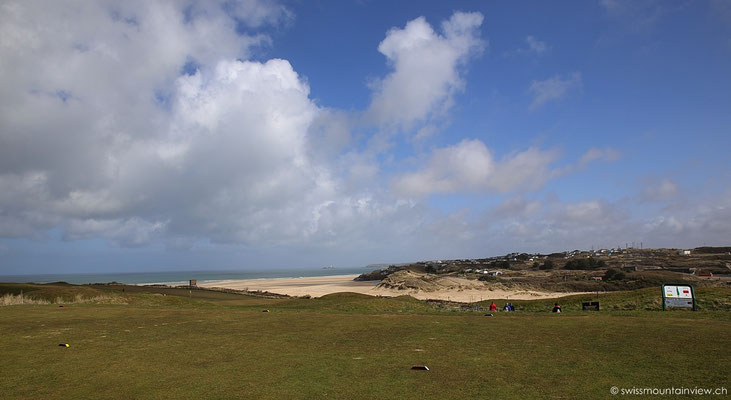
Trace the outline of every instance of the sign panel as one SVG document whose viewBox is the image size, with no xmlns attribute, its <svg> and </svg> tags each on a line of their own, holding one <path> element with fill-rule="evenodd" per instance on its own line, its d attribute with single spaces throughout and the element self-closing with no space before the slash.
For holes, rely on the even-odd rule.
<svg viewBox="0 0 731 400">
<path fill-rule="evenodd" d="M 690 286 L 686 285 L 664 285 L 664 296 L 667 298 L 680 298 L 691 299 L 693 298 L 692 294 L 692 290 Z"/>
<path fill-rule="evenodd" d="M 695 311 L 696 307 L 693 286 L 686 284 L 663 284 L 662 289 L 663 311 L 668 307 L 691 308 Z"/>
<path fill-rule="evenodd" d="M 665 301 L 666 307 L 680 307 L 693 308 L 693 303 L 692 299 L 670 298 L 665 299 Z"/>
</svg>

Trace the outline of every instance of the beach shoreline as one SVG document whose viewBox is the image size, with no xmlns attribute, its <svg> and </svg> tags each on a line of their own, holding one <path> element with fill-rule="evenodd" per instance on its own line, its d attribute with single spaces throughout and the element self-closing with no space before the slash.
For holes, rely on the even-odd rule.
<svg viewBox="0 0 731 400">
<path fill-rule="evenodd" d="M 381 281 L 357 281 L 353 279 L 359 275 L 332 275 L 328 276 L 289 278 L 252 279 L 238 280 L 234 279 L 198 282 L 198 287 L 209 288 L 267 292 L 292 296 L 300 296 L 321 297 L 332 293 L 351 292 L 375 296 L 393 297 L 407 295 L 423 300 L 444 300 L 468 303 L 491 299 L 502 299 L 523 300 L 559 298 L 579 293 L 495 289 L 485 285 L 481 287 L 463 287 L 432 291 L 384 288 L 377 286 Z"/>
</svg>

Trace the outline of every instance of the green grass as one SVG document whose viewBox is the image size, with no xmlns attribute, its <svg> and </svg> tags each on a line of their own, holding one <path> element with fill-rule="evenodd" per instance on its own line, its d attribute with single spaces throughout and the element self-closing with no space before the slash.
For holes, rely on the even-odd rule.
<svg viewBox="0 0 731 400">
<path fill-rule="evenodd" d="M 561 300 L 567 311 L 558 316 L 544 311 L 545 301 L 517 302 L 526 312 L 500 313 L 484 318 L 483 313 L 443 308 L 408 297 L 378 298 L 354 294 L 336 294 L 317 299 L 269 299 L 225 293 L 193 290 L 108 287 L 41 287 L 35 291 L 55 299 L 62 290 L 75 299 L 74 289 L 99 291 L 85 294 L 122 297 L 126 304 L 23 305 L 0 307 L 0 385 L 3 399 L 135 398 L 286 399 L 334 398 L 338 399 L 611 398 L 609 387 L 729 387 L 731 314 L 727 311 L 673 312 L 648 311 L 627 305 L 648 303 L 652 294 L 641 291 L 611 294 L 617 297 L 599 297 L 608 310 L 597 313 L 575 311 L 572 304 L 581 298 Z M 730 289 L 699 292 L 709 304 L 728 302 Z M 410 371 L 414 364 L 428 364 L 430 371 Z M 0 293 L 8 293 L 10 285 L 0 285 Z M 57 346 L 69 342 L 70 348 Z"/>
<path fill-rule="evenodd" d="M 655 311 L 662 309 L 661 292 L 659 285 L 658 287 L 640 289 L 636 290 L 574 295 L 563 297 L 557 300 L 553 299 L 535 300 L 520 300 L 488 299 L 478 303 L 484 307 L 488 307 L 493 300 L 500 308 L 507 302 L 511 302 L 515 305 L 517 310 L 533 312 L 542 312 L 551 309 L 556 301 L 561 304 L 563 311 L 581 311 L 581 303 L 587 301 L 599 301 L 601 310 L 608 311 L 634 311 L 638 310 Z M 731 290 L 727 288 L 699 288 L 695 290 L 697 307 L 702 311 L 731 311 Z"/>
</svg>

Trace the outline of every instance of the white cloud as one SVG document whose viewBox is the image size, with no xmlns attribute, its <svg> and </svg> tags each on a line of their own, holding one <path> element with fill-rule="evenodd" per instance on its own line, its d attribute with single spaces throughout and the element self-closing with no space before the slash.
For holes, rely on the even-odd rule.
<svg viewBox="0 0 731 400">
<path fill-rule="evenodd" d="M 421 141 L 433 136 L 437 133 L 439 129 L 434 125 L 429 124 L 422 127 L 418 130 L 413 139 L 416 141 Z"/>
<path fill-rule="evenodd" d="M 532 216 L 539 212 L 541 208 L 541 202 L 537 200 L 533 200 L 529 201 L 522 196 L 517 196 L 508 198 L 490 212 L 490 216 L 501 219 L 513 219 L 524 218 Z"/>
<path fill-rule="evenodd" d="M 253 28 L 257 28 L 267 24 L 277 25 L 291 21 L 294 17 L 293 13 L 284 6 L 275 1 L 249 0 L 240 0 L 235 2 L 223 1 L 220 3 L 226 11 L 242 21 L 248 26 Z M 210 2 L 204 2 L 201 4 L 195 3 L 197 7 L 210 5 Z"/>
<path fill-rule="evenodd" d="M 608 161 L 615 161 L 621 157 L 621 153 L 617 149 L 609 148 L 602 149 L 596 148 L 591 148 L 585 152 L 579 160 L 577 164 L 579 168 L 583 168 L 589 163 L 593 161 L 599 160 Z"/>
<path fill-rule="evenodd" d="M 177 249 L 195 247 L 197 242 L 236 243 L 259 249 L 282 247 L 304 249 L 357 247 L 370 253 L 437 220 L 421 205 L 393 197 L 379 188 L 380 164 L 377 157 L 385 147 L 376 141 L 362 153 L 352 149 L 352 119 L 343 111 L 319 108 L 309 97 L 309 87 L 286 60 L 246 61 L 251 47 L 267 41 L 265 36 L 236 34 L 240 21 L 254 27 L 290 18 L 279 6 L 264 8 L 237 22 L 233 3 L 163 3 L 74 3 L 69 10 L 51 3 L 3 3 L 1 38 L 29 38 L 0 41 L 0 105 L 0 237 L 40 237 L 52 229 L 59 229 L 66 240 L 104 238 L 120 246 L 140 246 L 150 243 L 165 243 Z M 478 14 L 456 14 L 433 39 L 452 50 L 455 62 L 475 50 L 473 31 L 482 19 Z M 402 50 L 392 50 L 400 65 Z M 257 7 L 254 2 L 244 2 L 241 7 Z"/>
<path fill-rule="evenodd" d="M 652 202 L 661 202 L 674 199 L 679 193 L 679 186 L 673 181 L 667 178 L 659 181 L 646 181 L 643 185 L 640 196 L 643 201 Z"/>
<path fill-rule="evenodd" d="M 531 35 L 528 35 L 525 40 L 528 46 L 528 51 L 529 51 L 537 55 L 540 55 L 551 49 L 550 47 L 544 42 L 537 39 Z"/>
<path fill-rule="evenodd" d="M 708 201 L 686 211 L 664 210 L 662 219 L 628 220 L 625 208 L 596 199 L 567 205 L 528 199 L 518 193 L 481 219 L 473 215 L 482 210 L 463 210 L 445 215 L 415 197 L 438 193 L 509 193 L 536 190 L 568 169 L 553 168 L 559 157 L 557 151 L 532 148 L 498 157 L 480 140 L 467 140 L 423 154 L 421 168 L 394 176 L 389 190 L 383 186 L 386 172 L 403 166 L 385 138 L 360 134 L 357 118 L 341 110 L 320 108 L 310 97 L 310 88 L 287 60 L 247 61 L 258 46 L 266 45 L 270 39 L 256 28 L 287 23 L 293 16 L 276 2 L 54 2 L 28 1 L 0 3 L 0 238 L 40 238 L 60 230 L 63 240 L 102 238 L 122 247 L 161 243 L 177 249 L 233 243 L 291 263 L 312 254 L 345 262 L 383 257 L 387 260 L 451 256 L 458 257 L 516 250 L 516 243 L 529 250 L 580 242 L 588 237 L 626 238 L 628 232 L 666 238 L 669 242 L 702 236 L 729 237 L 729 203 Z M 441 125 L 437 121 L 463 86 L 465 62 L 486 47 L 478 32 L 483 20 L 479 13 L 456 13 L 436 32 L 422 17 L 389 32 L 379 47 L 394 69 L 378 83 L 366 115 L 380 127 L 415 130 L 415 141 L 434 135 Z M 534 109 L 581 86 L 580 74 L 533 83 Z M 617 150 L 592 148 L 575 163 L 579 167 L 595 160 L 616 160 Z M 656 189 L 662 198 L 680 190 L 670 181 Z M 534 51 L 545 51 L 535 41 Z"/>
<path fill-rule="evenodd" d="M 421 196 L 436 193 L 474 192 L 483 191 L 508 192 L 518 190 L 534 190 L 540 188 L 551 176 L 550 165 L 559 157 L 555 151 L 545 151 L 533 148 L 507 156 L 498 161 L 494 159 L 488 148 L 478 139 L 460 141 L 458 145 L 435 149 L 426 162 L 426 167 L 420 171 L 402 174 L 396 177 L 392 183 L 392 190 L 405 196 Z"/>
<path fill-rule="evenodd" d="M 65 240 L 74 240 L 99 237 L 105 238 L 119 245 L 127 247 L 135 247 L 149 244 L 151 241 L 164 232 L 166 222 L 151 222 L 134 217 L 126 219 L 98 220 L 93 219 L 75 220 L 71 220 L 66 227 L 64 234 Z"/>
<path fill-rule="evenodd" d="M 164 236 L 231 242 L 291 241 L 306 236 L 316 216 L 309 212 L 322 204 L 342 201 L 345 208 L 353 206 L 339 190 L 326 165 L 318 163 L 307 137 L 320 117 L 335 114 L 320 110 L 309 98 L 309 89 L 285 59 L 265 62 L 233 61 L 249 57 L 249 49 L 267 37 L 237 34 L 238 23 L 256 27 L 288 19 L 289 13 L 276 3 L 247 1 L 190 3 L 143 2 L 50 4 L 43 2 L 4 3 L 0 19 L 0 86 L 0 217 L 3 236 L 32 236 L 54 227 L 61 227 L 69 239 L 99 236 L 123 245 L 137 246 Z M 333 143 L 333 152 L 347 143 L 332 126 L 319 143 Z M 181 75 L 187 63 L 193 67 Z"/>
<path fill-rule="evenodd" d="M 533 81 L 529 89 L 533 99 L 529 107 L 532 111 L 542 106 L 549 101 L 561 99 L 572 90 L 580 90 L 582 86 L 582 78 L 580 72 L 575 72 L 563 78 L 557 75 L 542 81 Z"/>
<path fill-rule="evenodd" d="M 576 203 L 565 204 L 556 214 L 559 223 L 570 226 L 577 225 L 585 225 L 605 223 L 614 223 L 618 222 L 616 217 L 616 211 L 605 202 L 595 200 Z"/>
<path fill-rule="evenodd" d="M 438 115 L 450 108 L 454 92 L 461 90 L 464 84 L 459 70 L 470 57 L 480 53 L 486 44 L 479 36 L 479 29 L 484 17 L 479 13 L 455 12 L 450 19 L 442 23 L 443 34 L 436 33 L 423 16 L 406 23 L 404 28 L 392 28 L 377 49 L 387 57 L 389 63 L 393 68 L 393 72 L 381 80 L 374 83 L 374 90 L 372 102 L 367 113 L 368 118 L 380 125 L 392 128 L 410 129 L 414 124 L 426 121 L 433 115 Z"/>
<path fill-rule="evenodd" d="M 673 210 L 669 208 L 664 212 L 647 220 L 642 227 L 646 237 L 656 242 L 663 243 L 667 246 L 682 247 L 689 247 L 705 245 L 714 246 L 728 246 L 728 237 L 731 237 L 731 191 L 727 190 L 719 195 L 712 198 L 697 200 L 690 203 L 683 202 L 676 205 Z"/>
</svg>

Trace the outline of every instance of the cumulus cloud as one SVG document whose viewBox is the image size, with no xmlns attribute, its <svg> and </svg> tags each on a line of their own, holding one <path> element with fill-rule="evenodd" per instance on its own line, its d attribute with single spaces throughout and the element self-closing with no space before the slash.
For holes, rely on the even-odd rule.
<svg viewBox="0 0 731 400">
<path fill-rule="evenodd" d="M 499 205 L 490 212 L 490 216 L 499 219 L 513 219 L 513 220 L 532 216 L 539 212 L 541 208 L 541 202 L 537 200 L 528 200 L 522 196 L 514 196 L 506 199 Z"/>
<path fill-rule="evenodd" d="M 456 145 L 435 149 L 426 162 L 426 167 L 419 171 L 402 174 L 394 179 L 391 186 L 395 192 L 408 196 L 422 196 L 435 193 L 474 192 L 483 191 L 506 192 L 517 190 L 534 190 L 540 188 L 551 176 L 550 164 L 557 160 L 558 153 L 550 150 L 546 151 L 533 148 L 495 160 L 491 152 L 482 141 L 474 139 L 462 141 Z"/>
<path fill-rule="evenodd" d="M 253 28 L 257 28 L 268 24 L 277 25 L 291 21 L 294 17 L 292 12 L 284 6 L 275 1 L 249 0 L 240 0 L 235 2 L 225 1 L 219 2 L 224 10 L 234 17 L 241 21 L 247 26 Z M 203 7 L 210 6 L 211 2 L 203 2 L 202 4 L 194 3 L 194 7 Z"/>
<path fill-rule="evenodd" d="M 700 201 L 696 200 L 692 203 L 680 204 L 673 209 L 669 208 L 660 214 L 648 219 L 640 228 L 646 233 L 646 237 L 660 243 L 665 243 L 669 246 L 682 247 L 699 246 L 703 245 L 720 246 L 728 245 L 728 239 L 731 235 L 731 191 L 727 190 L 718 196 Z"/>
<path fill-rule="evenodd" d="M 593 246 L 613 246 L 639 232 L 634 221 L 630 219 L 624 205 L 600 200 L 591 200 L 576 202 L 563 202 L 554 197 L 541 200 L 527 200 L 521 197 L 514 197 L 506 200 L 491 211 L 489 215 L 493 223 L 490 230 L 477 235 L 486 241 L 489 236 L 492 243 L 509 252 L 517 248 L 533 251 L 547 252 L 578 248 L 589 248 Z"/>
<path fill-rule="evenodd" d="M 580 90 L 582 86 L 582 78 L 580 72 L 575 72 L 565 77 L 562 77 L 558 75 L 542 81 L 533 81 L 529 89 L 533 99 L 529 107 L 532 111 L 551 101 L 561 99 L 571 91 L 576 90 Z"/>
<path fill-rule="evenodd" d="M 272 2 L 245 1 L 241 2 L 165 2 L 85 3 L 5 2 L 0 17 L 0 83 L 4 89 L 0 95 L 0 235 L 25 238 L 59 226 L 67 239 L 102 237 L 124 246 L 138 246 L 161 238 L 246 243 L 292 242 L 323 233 L 321 227 L 334 227 L 333 215 L 369 218 L 382 203 L 374 200 L 364 203 L 360 195 L 344 193 L 328 167 L 325 152 L 336 152 L 348 143 L 347 124 L 332 124 L 342 119 L 336 111 L 321 110 L 309 98 L 309 88 L 286 60 L 246 61 L 252 48 L 268 41 L 264 34 L 240 34 L 242 24 L 252 29 L 290 18 L 286 9 Z"/>
<path fill-rule="evenodd" d="M 175 249 L 232 244 L 273 256 L 298 260 L 313 252 L 347 264 L 385 254 L 387 262 L 414 258 L 484 256 L 486 251 L 541 250 L 591 237 L 625 238 L 628 232 L 667 235 L 669 240 L 707 233 L 728 238 L 729 203 L 709 202 L 690 211 L 663 211 L 662 218 L 630 222 L 623 207 L 598 200 L 564 204 L 526 198 L 521 192 L 536 190 L 568 169 L 555 168 L 557 151 L 533 148 L 498 156 L 479 140 L 465 140 L 414 157 L 420 163 L 414 170 L 387 176 L 404 165 L 382 137 L 358 134 L 357 118 L 344 111 L 319 107 L 310 97 L 310 87 L 287 60 L 251 61 L 252 53 L 271 41 L 259 28 L 288 23 L 293 15 L 278 3 L 249 0 L 202 2 L 3 2 L 0 6 L 0 165 L 0 238 L 57 238 L 75 240 L 102 238 L 118 246 L 137 247 L 157 242 Z M 465 64 L 487 45 L 478 32 L 484 18 L 478 13 L 456 13 L 436 31 L 421 17 L 389 32 L 379 47 L 393 70 L 377 83 L 366 114 L 380 129 L 414 129 L 416 141 L 438 132 L 440 118 L 463 86 Z M 475 218 L 476 209 L 445 214 L 428 206 L 422 195 L 465 192 L 485 194 L 508 193 L 510 197 L 483 218 Z M 580 74 L 533 83 L 535 109 L 581 86 Z M 575 165 L 618 158 L 616 149 L 590 149 Z M 662 184 L 655 190 L 663 197 L 672 193 L 672 185 Z M 534 51 L 543 51 L 536 39 Z"/>
<path fill-rule="evenodd" d="M 643 201 L 650 202 L 661 202 L 674 199 L 679 193 L 679 186 L 673 181 L 667 178 L 659 181 L 646 181 L 643 185 L 640 196 Z"/>
<path fill-rule="evenodd" d="M 292 16 L 275 2 L 175 2 L 79 3 L 5 2 L 0 17 L 0 85 L 0 225 L 0 237 L 40 237 L 50 230 L 60 230 L 63 240 L 102 238 L 121 246 L 134 247 L 156 242 L 179 249 L 207 243 L 234 243 L 262 249 L 286 246 L 293 249 L 336 248 L 344 243 L 368 251 L 411 236 L 415 247 L 430 241 L 419 235 L 440 219 L 419 203 L 395 197 L 378 187 L 380 168 L 377 156 L 384 147 L 375 137 L 362 153 L 352 149 L 352 119 L 342 111 L 318 107 L 309 97 L 309 87 L 287 60 L 247 61 L 252 50 L 270 40 L 254 28 L 286 22 Z M 436 73 L 428 104 L 406 106 L 417 120 L 442 105 L 461 84 L 457 68 L 483 45 L 476 32 L 483 18 L 478 14 L 456 13 L 437 35 L 422 19 L 412 23 L 408 29 L 392 31 L 380 47 L 393 63 L 394 71 L 381 84 L 381 95 L 405 84 L 404 77 L 425 55 L 439 55 L 438 60 L 425 59 L 423 71 Z M 410 44 L 414 31 L 429 35 Z"/>
<path fill-rule="evenodd" d="M 410 129 L 415 123 L 427 121 L 433 114 L 440 114 L 451 107 L 453 94 L 462 89 L 464 84 L 460 70 L 469 58 L 480 53 L 486 45 L 480 37 L 479 28 L 484 20 L 482 14 L 476 13 L 455 12 L 450 19 L 442 23 L 442 33 L 437 33 L 423 16 L 406 23 L 405 28 L 392 28 L 377 48 L 386 57 L 393 70 L 390 74 L 373 84 L 374 88 L 373 98 L 367 113 L 368 118 L 379 125 L 394 128 Z"/>
<path fill-rule="evenodd" d="M 609 162 L 616 161 L 623 156 L 619 150 L 612 148 L 604 148 L 602 149 L 593 147 L 586 151 L 575 163 L 569 164 L 559 168 L 554 169 L 552 172 L 552 177 L 560 177 L 585 168 L 593 162 L 600 161 Z"/>
<path fill-rule="evenodd" d="M 625 217 L 617 209 L 605 202 L 596 200 L 582 202 L 565 204 L 558 209 L 555 213 L 555 217 L 558 223 L 565 226 L 587 226 L 603 224 L 618 223 Z"/>
</svg>

